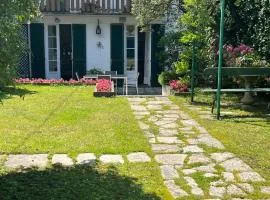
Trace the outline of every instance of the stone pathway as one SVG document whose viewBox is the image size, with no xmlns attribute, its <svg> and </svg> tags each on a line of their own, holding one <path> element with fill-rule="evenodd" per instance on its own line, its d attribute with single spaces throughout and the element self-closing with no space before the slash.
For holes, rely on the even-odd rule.
<svg viewBox="0 0 270 200">
<path fill-rule="evenodd" d="M 87 165 L 91 166 L 96 164 L 97 160 L 104 164 L 125 164 L 125 159 L 130 163 L 140 163 L 151 162 L 151 158 L 147 154 L 143 152 L 133 152 L 126 156 L 118 155 L 102 155 L 98 158 L 92 153 L 83 153 L 78 155 L 75 161 L 66 154 L 56 154 L 52 156 L 51 161 L 48 154 L 35 154 L 31 155 L 27 154 L 7 155 L 9 156 L 0 155 L 0 159 L 1 163 L 4 163 L 4 168 L 15 170 L 20 169 L 35 168 L 44 169 L 51 164 L 54 166 L 71 167 L 75 165 Z"/>
<path fill-rule="evenodd" d="M 223 199 L 246 199 L 249 194 L 261 192 L 263 194 L 270 194 L 270 187 L 264 185 L 265 179 L 244 162 L 233 154 L 227 151 L 222 143 L 210 135 L 205 128 L 200 125 L 166 97 L 152 97 L 150 98 L 128 98 L 129 102 L 140 127 L 149 141 L 155 154 L 155 159 L 159 164 L 164 183 L 174 198 L 179 198 L 196 197 L 200 199 L 208 198 Z M 206 187 L 202 183 L 208 185 L 207 190 Z M 204 112 L 201 112 L 202 117 Z"/>
</svg>

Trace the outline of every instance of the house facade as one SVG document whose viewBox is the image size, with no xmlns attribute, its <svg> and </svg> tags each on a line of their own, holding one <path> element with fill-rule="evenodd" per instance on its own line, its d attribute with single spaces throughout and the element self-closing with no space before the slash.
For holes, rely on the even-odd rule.
<svg viewBox="0 0 270 200">
<path fill-rule="evenodd" d="M 33 78 L 38 78 L 57 79 L 62 78 L 67 79 L 74 78 L 77 72 L 81 78 L 90 70 L 95 68 L 104 71 L 116 71 L 120 74 L 124 74 L 128 77 L 134 78 L 139 73 L 139 83 L 151 86 L 157 86 L 158 75 L 161 71 L 163 67 L 159 65 L 159 59 L 156 54 L 163 49 L 159 47 L 159 40 L 164 34 L 164 29 L 162 23 L 158 22 L 151 25 L 152 32 L 140 32 L 135 17 L 130 14 L 131 8 L 131 0 L 43 0 L 41 4 L 42 17 L 35 21 L 24 25 L 24 31 L 31 53 L 24 59 L 24 63 L 28 63 L 28 69 L 24 68 L 23 76 L 29 76 Z"/>
</svg>

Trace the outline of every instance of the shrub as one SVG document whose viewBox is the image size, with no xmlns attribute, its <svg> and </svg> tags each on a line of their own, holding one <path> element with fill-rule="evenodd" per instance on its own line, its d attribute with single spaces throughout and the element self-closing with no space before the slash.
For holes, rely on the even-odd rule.
<svg viewBox="0 0 270 200">
<path fill-rule="evenodd" d="M 244 44 L 242 44 L 240 45 L 235 47 L 231 45 L 225 45 L 224 48 L 224 59 L 226 63 L 227 66 L 232 67 L 268 67 L 269 65 L 266 60 L 261 59 L 258 55 L 254 50 L 254 49 Z"/>
<path fill-rule="evenodd" d="M 178 74 L 177 76 L 176 72 L 172 71 L 165 71 L 161 73 L 158 78 L 158 81 L 160 85 L 168 85 L 171 80 L 179 79 L 178 78 Z"/>
</svg>

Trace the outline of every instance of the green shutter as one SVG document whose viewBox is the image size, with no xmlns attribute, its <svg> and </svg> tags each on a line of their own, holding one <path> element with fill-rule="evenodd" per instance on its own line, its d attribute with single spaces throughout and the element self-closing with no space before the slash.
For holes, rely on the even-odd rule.
<svg viewBox="0 0 270 200">
<path fill-rule="evenodd" d="M 44 24 L 39 23 L 35 23 L 30 25 L 31 41 L 31 45 L 32 65 L 32 77 L 35 78 L 45 78 L 45 56 L 44 37 Z"/>
<path fill-rule="evenodd" d="M 159 44 L 160 39 L 164 36 L 164 25 L 157 24 L 153 24 L 155 25 L 152 25 L 152 31 L 151 50 L 151 86 L 160 86 L 158 82 L 158 75 L 162 72 L 163 68 L 164 67 L 159 65 L 160 61 L 158 55 L 161 51 L 164 51 L 164 47 L 161 47 Z"/>
<path fill-rule="evenodd" d="M 124 28 L 123 24 L 112 24 L 111 27 L 111 70 L 113 71 L 117 71 L 118 74 L 124 74 Z"/>
<path fill-rule="evenodd" d="M 84 76 L 86 73 L 86 25 L 84 24 L 74 24 L 72 25 L 73 33 L 73 72 L 74 72 L 73 76 L 74 76 L 76 72 L 77 72 L 80 77 Z"/>
</svg>

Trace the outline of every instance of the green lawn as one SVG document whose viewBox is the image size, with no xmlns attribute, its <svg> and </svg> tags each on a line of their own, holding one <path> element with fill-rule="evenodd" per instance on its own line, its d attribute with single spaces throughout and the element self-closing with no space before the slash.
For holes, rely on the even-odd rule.
<svg viewBox="0 0 270 200">
<path fill-rule="evenodd" d="M 73 87 L 65 86 L 19 86 L 18 90 L 15 91 L 11 89 L 6 93 L 1 95 L 3 105 L 0 104 L 0 154 L 19 153 L 67 153 L 73 156 L 78 153 L 87 152 L 92 152 L 97 154 L 110 153 L 115 153 L 124 154 L 136 151 L 143 151 L 151 154 L 149 143 L 144 137 L 130 109 L 127 99 L 119 97 L 115 98 L 93 98 L 93 87 L 77 86 Z M 8 92 L 14 94 L 8 99 Z M 18 96 L 25 94 L 24 99 Z"/>
<path fill-rule="evenodd" d="M 65 86 L 19 86 L 16 90 L 10 89 L 4 93 L 0 93 L 0 111 L 1 115 L 0 122 L 0 154 L 27 153 L 66 153 L 75 158 L 78 153 L 91 152 L 97 155 L 108 153 L 124 155 L 131 152 L 144 151 L 154 158 L 149 144 L 133 115 L 126 98 L 93 98 L 93 87 L 77 86 L 73 87 Z M 75 166 L 69 169 L 49 167 L 45 170 L 30 169 L 23 172 L 7 171 L 0 160 L 0 200 L 7 200 L 19 199 L 28 200 L 58 200 L 62 199 L 81 200 L 159 200 L 163 199 L 173 200 L 163 183 L 158 164 L 154 162 L 133 164 L 126 162 L 122 165 L 109 166 L 100 164 L 93 168 Z"/>
<path fill-rule="evenodd" d="M 222 121 L 203 119 L 199 117 L 199 110 L 191 110 L 182 104 L 190 102 L 190 98 L 176 97 L 172 97 L 171 99 L 195 119 L 203 126 L 216 138 L 218 139 L 226 146 L 227 150 L 234 153 L 249 164 L 253 169 L 263 175 L 265 179 L 270 180 L 270 115 L 269 117 L 270 110 L 267 110 L 265 105 L 248 111 L 235 106 L 235 103 L 239 102 L 237 96 L 223 96 L 222 101 L 223 105 L 222 108 L 222 112 L 232 112 L 232 114 L 224 115 Z M 194 105 L 210 112 L 210 103 L 212 99 L 212 95 L 196 95 L 196 102 Z"/>
</svg>

